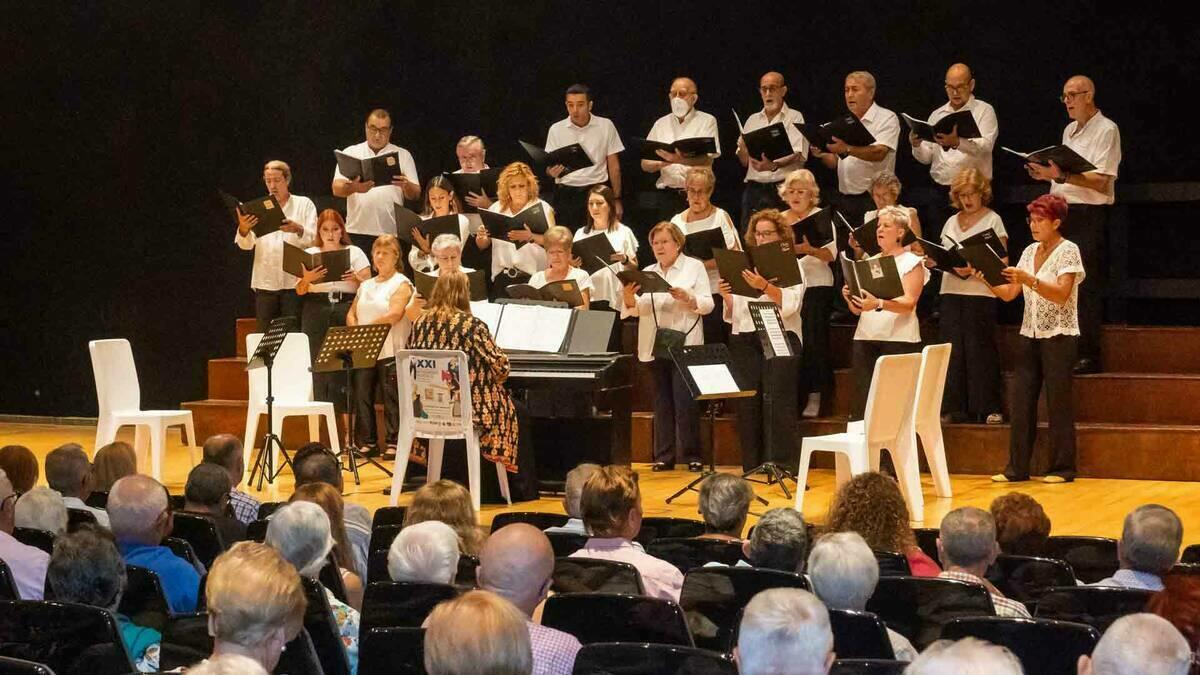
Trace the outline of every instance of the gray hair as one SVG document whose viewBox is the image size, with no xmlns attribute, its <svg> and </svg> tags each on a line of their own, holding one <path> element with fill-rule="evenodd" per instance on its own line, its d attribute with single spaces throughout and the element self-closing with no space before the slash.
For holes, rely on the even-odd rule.
<svg viewBox="0 0 1200 675">
<path fill-rule="evenodd" d="M 65 496 L 79 496 L 84 483 L 92 468 L 91 463 L 84 449 L 78 443 L 67 443 L 51 451 L 45 459 L 45 472 L 47 482 L 50 488 Z"/>
<path fill-rule="evenodd" d="M 1091 654 L 1094 675 L 1187 675 L 1191 664 L 1192 654 L 1187 641 L 1176 627 L 1162 617 L 1147 613 L 1137 613 L 1122 617 L 1113 623 L 1105 632 Z"/>
<path fill-rule="evenodd" d="M 699 491 L 699 510 L 709 531 L 720 533 L 730 533 L 738 529 L 737 536 L 741 535 L 740 528 L 744 526 L 750 502 L 754 495 L 749 483 L 743 478 L 731 474 L 715 473 L 702 482 Z"/>
<path fill-rule="evenodd" d="M 932 644 L 905 669 L 905 675 L 1023 675 L 1023 669 L 1020 662 L 1014 654 L 1006 648 L 977 639 L 968 637 L 958 641 L 940 640 Z"/>
<path fill-rule="evenodd" d="M 805 558 L 808 545 L 808 533 L 801 513 L 792 508 L 782 507 L 768 510 L 762 516 L 753 529 L 747 547 L 747 557 L 754 566 L 791 572 L 799 572 Z"/>
<path fill-rule="evenodd" d="M 854 79 L 863 82 L 867 88 L 873 91 L 876 89 L 876 81 L 874 77 L 870 72 L 863 70 L 860 70 L 849 73 L 844 80 L 849 80 Z"/>
<path fill-rule="evenodd" d="M 147 542 L 149 536 L 153 533 L 157 520 L 169 506 L 167 491 L 160 483 L 149 476 L 134 474 L 120 479 L 114 483 L 109 493 L 106 508 L 110 522 L 111 530 L 119 542 L 124 541 Z"/>
<path fill-rule="evenodd" d="M 15 506 L 15 526 L 47 531 L 57 535 L 61 534 L 66 530 L 68 523 L 67 508 L 61 495 L 48 487 L 37 487 L 19 496 Z"/>
<path fill-rule="evenodd" d="M 195 466 L 189 474 L 185 486 L 185 497 L 187 501 L 206 506 L 218 506 L 223 498 L 229 494 L 232 487 L 228 472 L 224 467 L 210 463 L 202 463 Z"/>
<path fill-rule="evenodd" d="M 286 184 L 290 185 L 291 177 L 291 170 L 289 165 L 285 162 L 281 160 L 270 160 L 264 166 L 264 172 L 270 170 L 276 170 L 280 171 L 285 179 Z"/>
<path fill-rule="evenodd" d="M 1172 509 L 1156 504 L 1141 505 L 1125 517 L 1120 547 L 1122 566 L 1139 571 L 1160 574 L 1167 572 L 1178 560 L 1183 534 L 1181 521 Z"/>
<path fill-rule="evenodd" d="M 124 562 L 110 534 L 93 526 L 83 526 L 76 531 L 56 538 L 46 573 L 46 579 L 56 601 L 69 602 L 103 608 L 115 612 L 126 583 L 126 574 Z"/>
<path fill-rule="evenodd" d="M 778 673 L 801 675 L 827 672 L 827 663 L 833 648 L 833 639 L 827 609 L 814 595 L 804 590 L 788 588 L 776 588 L 763 591 L 754 596 L 744 609 L 739 629 L 737 647 L 739 671 L 742 675 L 764 675 Z"/>
<path fill-rule="evenodd" d="M 564 489 L 564 498 L 567 515 L 572 518 L 582 518 L 580 504 L 584 485 L 595 472 L 600 469 L 599 465 L 592 463 L 581 463 L 566 473 Z"/>
<path fill-rule="evenodd" d="M 320 506 L 312 502 L 298 501 L 283 505 L 271 516 L 266 533 L 265 543 L 278 551 L 281 557 L 293 565 L 301 576 L 312 578 L 317 577 L 335 543 L 332 536 L 328 516 Z"/>
<path fill-rule="evenodd" d="M 462 243 L 459 237 L 453 234 L 446 233 L 437 236 L 430 245 L 431 251 L 435 254 L 447 249 L 453 248 L 462 249 Z"/>
<path fill-rule="evenodd" d="M 203 445 L 203 462 L 215 464 L 228 469 L 235 469 L 243 459 L 244 450 L 242 440 L 231 434 L 217 434 L 206 439 Z"/>
<path fill-rule="evenodd" d="M 809 556 L 807 572 L 815 593 L 829 608 L 840 609 L 863 610 L 874 591 L 879 579 L 878 563 L 873 553 L 860 534 L 854 532 L 841 532 L 824 535 L 818 539 Z"/>
<path fill-rule="evenodd" d="M 478 144 L 480 148 L 486 150 L 483 140 L 479 136 L 473 135 L 465 135 L 460 138 L 455 147 L 462 147 L 474 144 Z"/>
<path fill-rule="evenodd" d="M 902 189 L 902 184 L 899 178 L 893 173 L 889 171 L 882 171 L 875 175 L 870 184 L 870 192 L 874 192 L 878 188 L 885 188 L 892 193 L 893 197 L 897 199 Z"/>
<path fill-rule="evenodd" d="M 877 212 L 877 218 L 881 224 L 885 219 L 894 224 L 900 225 L 906 231 L 911 230 L 911 217 L 910 212 L 906 208 L 898 206 L 885 206 Z"/>
<path fill-rule="evenodd" d="M 387 555 L 389 577 L 394 581 L 421 582 L 450 584 L 454 581 L 460 557 L 457 532 L 448 525 L 440 521 L 431 520 L 411 525 L 402 529 L 393 541 Z"/>
<path fill-rule="evenodd" d="M 988 511 L 974 507 L 961 507 L 950 512 L 942 519 L 939 534 L 943 564 L 968 567 L 986 562 L 994 554 L 996 546 L 996 531 L 994 519 Z"/>
</svg>

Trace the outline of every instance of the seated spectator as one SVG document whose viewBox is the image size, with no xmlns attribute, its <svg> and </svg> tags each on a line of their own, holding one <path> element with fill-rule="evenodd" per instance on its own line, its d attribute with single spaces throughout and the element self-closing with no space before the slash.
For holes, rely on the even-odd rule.
<svg viewBox="0 0 1200 675">
<path fill-rule="evenodd" d="M 67 508 L 60 494 L 47 487 L 36 487 L 24 493 L 18 498 L 15 507 L 15 526 L 49 532 L 57 536 L 65 532 L 68 524 Z"/>
<path fill-rule="evenodd" d="M 202 463 L 195 466 L 189 473 L 185 487 L 185 512 L 205 516 L 214 522 L 226 548 L 246 538 L 246 526 L 238 519 L 227 515 L 230 502 L 230 482 L 228 473 L 222 467 L 212 464 Z"/>
<path fill-rule="evenodd" d="M 208 576 L 206 590 L 209 625 L 214 644 L 212 656 L 200 665 L 188 669 L 187 673 L 238 673 L 244 675 L 264 675 L 274 670 L 283 649 L 302 629 L 306 601 L 300 579 L 295 569 L 269 546 L 252 542 L 240 542 L 217 558 Z"/>
<path fill-rule="evenodd" d="M 301 576 L 317 580 L 335 544 L 330 528 L 330 520 L 325 511 L 315 504 L 304 501 L 294 501 L 283 506 L 272 515 L 267 528 L 265 543 L 280 553 L 283 559 L 292 564 Z M 330 606 L 353 673 L 357 670 L 360 615 L 358 610 L 336 598 L 329 589 L 325 588 L 325 594 Z"/>
<path fill-rule="evenodd" d="M 559 533 L 585 535 L 587 534 L 582 518 L 580 508 L 580 501 L 582 494 L 583 486 L 591 475 L 601 468 L 599 464 L 589 463 L 584 463 L 578 465 L 567 473 L 565 478 L 563 504 L 565 511 L 569 518 L 568 522 L 564 526 L 545 528 L 546 533 Z"/>
<path fill-rule="evenodd" d="M 47 582 L 55 601 L 82 604 L 106 609 L 116 616 L 122 640 L 138 672 L 158 672 L 161 635 L 156 629 L 136 625 L 127 617 L 117 613 L 126 582 L 125 566 L 110 531 L 86 524 L 74 532 L 57 537 L 47 572 Z"/>
<path fill-rule="evenodd" d="M 1009 617 L 1030 618 L 1029 612 L 1022 603 L 1007 598 L 984 577 L 999 553 L 994 520 L 989 512 L 975 507 L 961 507 L 950 512 L 942 520 L 937 544 L 939 555 L 945 569 L 938 578 L 951 579 L 984 586 L 991 595 L 996 615 Z"/>
<path fill-rule="evenodd" d="M 933 643 L 904 670 L 905 675 L 1023 675 L 1022 665 L 1015 655 L 1006 648 L 973 638 L 966 638 L 956 642 L 948 640 L 941 640 Z"/>
<path fill-rule="evenodd" d="M 446 524 L 436 521 L 426 521 L 402 529 L 393 541 L 388 552 L 388 574 L 393 581 L 453 584 L 460 559 L 458 535 Z"/>
<path fill-rule="evenodd" d="M 807 571 L 814 592 L 828 608 L 863 611 L 875 590 L 879 577 L 879 568 L 874 554 L 860 535 L 853 532 L 842 532 L 824 535 L 817 540 L 809 556 Z M 918 655 L 909 640 L 888 627 L 887 634 L 897 660 L 911 661 Z"/>
<path fill-rule="evenodd" d="M 1158 591 L 1164 589 L 1161 577 L 1171 569 L 1178 560 L 1182 543 L 1183 530 L 1181 521 L 1172 509 L 1154 504 L 1147 504 L 1137 508 L 1126 516 L 1118 549 L 1120 568 L 1113 576 L 1096 582 L 1096 586 L 1111 586 Z"/>
<path fill-rule="evenodd" d="M 753 567 L 772 569 L 789 572 L 801 572 L 808 550 L 808 534 L 802 515 L 793 508 L 774 508 L 765 512 L 754 527 L 748 540 L 743 543 L 743 553 Z"/>
<path fill-rule="evenodd" d="M 1200 653 L 1200 574 L 1172 571 L 1162 577 L 1164 588 L 1152 596 L 1146 607 L 1146 611 L 1166 619 L 1182 634 L 1194 652 Z M 1200 663 L 1195 671 L 1200 673 Z"/>
<path fill-rule="evenodd" d="M 446 524 L 453 528 L 460 538 L 460 551 L 467 555 L 478 556 L 487 535 L 484 529 L 480 527 L 470 494 L 461 484 L 448 480 L 442 479 L 424 485 L 415 492 L 411 503 L 405 512 L 404 527 L 427 521 L 438 521 Z"/>
<path fill-rule="evenodd" d="M 812 594 L 801 589 L 777 588 L 760 592 L 752 598 L 743 611 L 734 656 L 740 675 L 814 675 L 827 673 L 835 658 L 833 651 L 833 637 L 826 607 Z"/>
<path fill-rule="evenodd" d="M 1139 613 L 1124 616 L 1118 619 L 1106 630 L 1090 656 L 1080 656 L 1077 670 L 1079 675 L 1187 675 L 1192 666 L 1193 658 L 1192 651 L 1182 634 L 1167 620 L 1153 614 Z"/>
<path fill-rule="evenodd" d="M 94 482 L 93 491 L 109 492 L 116 481 L 126 476 L 137 474 L 137 456 L 132 446 L 122 441 L 115 441 L 100 448 L 96 453 L 93 459 L 93 476 Z"/>
<path fill-rule="evenodd" d="M 339 459 L 320 443 L 311 443 L 300 448 L 293 458 L 293 466 L 296 490 L 311 483 L 324 483 L 334 488 L 340 496 L 343 491 L 343 477 Z M 372 519 L 371 513 L 361 505 L 352 502 L 343 504 L 343 524 L 354 564 L 349 567 L 361 578 L 365 578 L 366 574 Z"/>
<path fill-rule="evenodd" d="M 754 494 L 748 481 L 734 474 L 715 473 L 702 482 L 699 491 L 699 511 L 705 524 L 705 533 L 700 538 L 742 542 L 743 532 L 749 511 L 749 506 Z"/>
<path fill-rule="evenodd" d="M 132 475 L 120 479 L 111 487 L 107 507 L 111 528 L 126 564 L 143 567 L 157 573 L 172 612 L 182 613 L 195 611 L 201 573 L 187 561 L 177 556 L 161 543 L 172 529 L 173 519 L 166 488 L 150 476 Z"/>
<path fill-rule="evenodd" d="M 896 482 L 893 478 L 877 472 L 869 472 L 855 476 L 837 490 L 830 507 L 825 532 L 853 531 L 860 534 L 872 550 L 904 554 L 907 559 L 913 576 L 928 577 L 937 576 L 941 571 L 938 564 L 920 550 L 910 527 L 907 506 Z"/>
<path fill-rule="evenodd" d="M 647 595 L 678 602 L 684 575 L 672 564 L 648 554 L 633 540 L 640 530 L 642 519 L 641 497 L 636 474 L 626 467 L 612 465 L 603 467 L 592 475 L 585 484 L 581 499 L 581 512 L 590 537 L 584 547 L 569 556 L 601 559 L 629 563 L 639 571 Z"/>
<path fill-rule="evenodd" d="M 9 445 L 0 448 L 0 469 L 6 473 L 14 490 L 19 493 L 26 493 L 36 485 L 39 475 L 39 467 L 37 458 L 29 448 L 21 445 Z"/>
<path fill-rule="evenodd" d="M 533 660 L 528 632 L 521 612 L 508 601 L 495 594 L 484 591 L 472 591 L 457 598 L 439 604 L 425 621 L 424 666 L 428 675 L 525 675 L 533 673 Z"/>
<path fill-rule="evenodd" d="M 0 468 L 0 559 L 6 563 L 12 573 L 18 594 L 22 600 L 42 600 L 49 555 L 38 548 L 26 545 L 18 541 L 12 536 L 15 520 L 15 504 L 17 495 L 4 470 Z"/>
<path fill-rule="evenodd" d="M 312 483 L 299 487 L 288 501 L 292 503 L 304 501 L 314 503 L 324 511 L 330 523 L 330 532 L 334 543 L 331 554 L 340 572 L 350 605 L 356 609 L 361 609 L 364 586 L 362 580 L 364 576 L 352 570 L 353 561 L 344 524 L 344 501 L 339 493 L 326 483 Z"/>
<path fill-rule="evenodd" d="M 540 675 L 570 675 L 581 644 L 573 635 L 532 622 L 530 618 L 549 592 L 554 566 L 554 552 L 545 534 L 529 524 L 515 523 L 502 528 L 490 536 L 481 551 L 477 577 L 480 589 L 495 593 L 512 603 L 524 615 L 532 651 L 534 672 Z"/>
<path fill-rule="evenodd" d="M 45 472 L 48 486 L 62 495 L 65 506 L 69 509 L 77 509 L 90 512 L 101 526 L 109 528 L 108 516 L 105 510 L 88 506 L 85 502 L 93 490 L 93 475 L 92 464 L 82 447 L 75 443 L 67 443 L 51 451 L 45 459 Z"/>
<path fill-rule="evenodd" d="M 235 518 L 245 526 L 258 518 L 259 500 L 238 489 L 245 472 L 245 455 L 242 441 L 232 434 L 217 434 L 206 439 L 203 446 L 203 462 L 221 467 L 227 472 L 230 484 L 229 503 Z"/>
<path fill-rule="evenodd" d="M 1030 496 L 1019 492 L 1012 492 L 993 499 L 989 509 L 996 523 L 997 541 L 1003 554 L 1016 555 L 1039 556 L 1043 554 L 1045 544 L 1051 531 L 1051 522 L 1040 503 Z"/>
</svg>

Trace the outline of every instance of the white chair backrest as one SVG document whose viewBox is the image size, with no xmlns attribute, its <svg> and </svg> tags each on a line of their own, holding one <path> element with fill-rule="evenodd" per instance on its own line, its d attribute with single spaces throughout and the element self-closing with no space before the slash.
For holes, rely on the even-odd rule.
<svg viewBox="0 0 1200 675">
<path fill-rule="evenodd" d="M 103 416 L 116 411 L 135 411 L 140 409 L 140 387 L 130 344 L 127 339 L 106 339 L 89 341 L 89 349 L 96 386 L 99 414 Z"/>
<path fill-rule="evenodd" d="M 916 353 L 881 356 L 876 362 L 864 416 L 864 429 L 868 443 L 875 444 L 896 438 L 902 426 L 907 420 L 913 403 L 916 383 L 920 367 L 922 356 Z"/>
<path fill-rule="evenodd" d="M 308 339 L 304 333 L 294 332 L 287 335 L 277 354 L 272 367 L 272 391 L 276 403 L 280 404 L 309 402 L 313 400 L 313 377 L 310 371 L 311 361 Z M 267 393 L 267 371 L 264 366 L 249 371 L 249 396 L 251 401 L 260 403 L 265 400 Z M 264 334 L 252 333 L 246 336 L 246 346 L 247 360 L 253 355 Z"/>
<path fill-rule="evenodd" d="M 404 438 L 406 432 L 412 430 L 415 437 L 453 439 L 468 438 L 473 432 L 470 378 L 468 360 L 465 352 L 453 350 L 398 350 L 396 354 L 396 364 L 399 392 L 399 411 L 401 431 L 400 437 Z M 414 410 L 413 406 L 415 386 L 411 361 L 415 359 L 454 359 L 458 371 L 459 393 L 459 404 L 458 425 L 453 429 L 448 429 L 443 433 L 434 434 L 415 430 Z"/>
<path fill-rule="evenodd" d="M 932 420 L 939 423 L 946 376 L 952 345 L 948 343 L 924 346 L 920 372 L 917 382 L 915 403 L 912 408 L 911 422 L 915 425 Z"/>
</svg>

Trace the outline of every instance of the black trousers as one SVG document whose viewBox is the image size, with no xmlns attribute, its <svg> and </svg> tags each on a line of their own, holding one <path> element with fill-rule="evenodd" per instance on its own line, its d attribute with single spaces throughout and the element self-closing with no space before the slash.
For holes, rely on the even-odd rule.
<svg viewBox="0 0 1200 675">
<path fill-rule="evenodd" d="M 823 398 L 831 392 L 833 383 L 833 374 L 830 333 L 830 317 L 836 295 L 834 287 L 814 286 L 805 290 L 801 312 L 803 347 L 801 353 L 798 388 L 801 398 L 806 398 L 809 393 L 820 393 Z"/>
<path fill-rule="evenodd" d="M 765 359 L 760 339 L 756 333 L 732 334 L 730 341 L 731 360 L 736 370 L 758 390 L 754 397 L 734 399 L 741 450 L 743 470 L 749 471 L 768 461 L 789 465 L 797 459 L 797 443 L 796 422 L 798 415 L 796 390 L 797 356 Z M 789 345 L 796 356 L 802 352 L 800 342 L 793 333 L 785 331 Z"/>
<path fill-rule="evenodd" d="M 779 194 L 780 182 L 766 183 L 751 181 L 745 181 L 741 203 L 741 211 L 738 232 L 744 232 L 750 216 L 758 210 L 770 208 L 786 208 Z"/>
<path fill-rule="evenodd" d="M 351 244 L 361 249 L 370 261 L 372 260 L 372 247 L 378 235 L 359 234 L 349 233 Z M 401 258 L 402 261 L 407 261 L 407 251 Z"/>
<path fill-rule="evenodd" d="M 292 317 L 298 320 L 300 315 L 300 299 L 294 290 L 290 289 L 272 291 L 253 289 L 255 302 L 255 315 L 257 332 L 263 333 L 267 331 L 271 320 L 280 317 Z"/>
<path fill-rule="evenodd" d="M 651 366 L 656 386 L 654 413 L 654 461 L 668 464 L 700 462 L 702 444 L 700 439 L 699 418 L 699 407 L 673 361 L 656 358 Z"/>
<path fill-rule="evenodd" d="M 573 231 L 578 229 L 588 222 L 587 205 L 588 192 L 593 186 L 576 187 L 559 184 L 555 188 L 553 197 L 554 201 L 555 219 L 556 224 L 564 226 Z"/>
<path fill-rule="evenodd" d="M 700 317 L 705 344 L 728 343 L 730 332 L 730 325 L 723 318 L 723 298 L 718 294 L 713 294 L 714 308 L 709 314 Z"/>
<path fill-rule="evenodd" d="M 646 235 L 652 227 L 659 222 L 670 221 L 673 216 L 685 210 L 688 206 L 685 193 L 680 189 L 667 188 L 653 190 L 652 203 L 653 221 L 643 228 L 639 234 Z"/>
<path fill-rule="evenodd" d="M 918 213 L 921 221 L 922 237 L 933 242 L 940 242 L 940 234 L 945 223 L 956 212 L 951 204 L 949 194 L 949 187 L 931 182 L 931 186 L 926 189 L 925 199 L 918 207 Z"/>
<path fill-rule="evenodd" d="M 876 362 L 880 356 L 920 352 L 923 344 L 919 342 L 868 341 L 855 339 L 852 345 L 852 371 L 855 384 L 855 388 L 850 417 L 851 421 L 864 419 L 865 409 Z"/>
<path fill-rule="evenodd" d="M 315 362 L 321 345 L 326 333 L 330 327 L 346 325 L 346 316 L 352 304 L 350 300 L 331 304 L 326 295 L 317 293 L 303 296 L 301 316 L 301 328 L 308 338 L 311 358 Z M 313 372 L 314 400 L 331 402 L 338 413 L 346 413 L 345 389 L 346 385 L 344 372 Z"/>
<path fill-rule="evenodd" d="M 1059 335 L 1054 337 L 1035 339 L 1018 336 L 1015 357 L 1015 378 L 1011 410 L 1010 461 L 1004 473 L 1011 479 L 1022 480 L 1029 478 L 1030 463 L 1037 432 L 1037 407 L 1039 394 L 1044 385 L 1047 403 L 1051 449 L 1051 464 L 1046 473 L 1073 479 L 1076 473 L 1076 437 L 1073 392 L 1073 367 L 1077 356 L 1078 336 Z"/>
<path fill-rule="evenodd" d="M 997 319 L 997 302 L 991 297 L 945 294 L 941 297 L 940 341 L 952 344 L 942 406 L 942 413 L 962 413 L 976 418 L 1001 411 L 1001 391 L 1000 358 L 995 339 Z"/>
<path fill-rule="evenodd" d="M 1079 247 L 1085 271 L 1085 282 L 1079 285 L 1078 307 L 1079 337 L 1079 358 L 1088 358 L 1100 363 L 1101 355 L 1101 330 L 1104 314 L 1104 301 L 1108 272 L 1107 249 L 1107 229 L 1109 206 L 1070 204 L 1063 235 Z"/>
<path fill-rule="evenodd" d="M 395 357 L 379 360 L 373 368 L 356 369 L 352 371 L 352 381 L 354 389 L 354 408 L 355 412 L 354 431 L 354 441 L 359 447 L 376 448 L 378 441 L 375 408 L 377 385 L 382 393 L 385 422 L 385 445 L 394 449 L 397 443 L 398 425 L 398 388 Z"/>
<path fill-rule="evenodd" d="M 856 228 L 862 225 L 864 217 L 867 212 L 875 209 L 875 204 L 868 192 L 850 195 L 841 193 L 833 194 L 832 204 L 845 218 L 852 227 Z M 838 244 L 839 250 L 845 250 L 847 246 L 844 241 L 846 235 L 839 233 L 839 239 Z"/>
</svg>

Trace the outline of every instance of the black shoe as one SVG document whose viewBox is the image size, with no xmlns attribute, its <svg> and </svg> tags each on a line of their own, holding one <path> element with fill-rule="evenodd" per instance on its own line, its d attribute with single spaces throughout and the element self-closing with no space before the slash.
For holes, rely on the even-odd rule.
<svg viewBox="0 0 1200 675">
<path fill-rule="evenodd" d="M 697 473 L 703 471 L 703 464 L 700 462 L 690 462 L 688 465 L 688 469 L 690 472 Z"/>
<path fill-rule="evenodd" d="M 1074 365 L 1073 372 L 1076 375 L 1092 374 L 1102 372 L 1098 362 L 1090 358 L 1082 358 Z"/>
<path fill-rule="evenodd" d="M 663 462 L 654 462 L 651 468 L 651 472 L 658 472 L 669 471 L 674 470 L 674 465 Z"/>
</svg>

